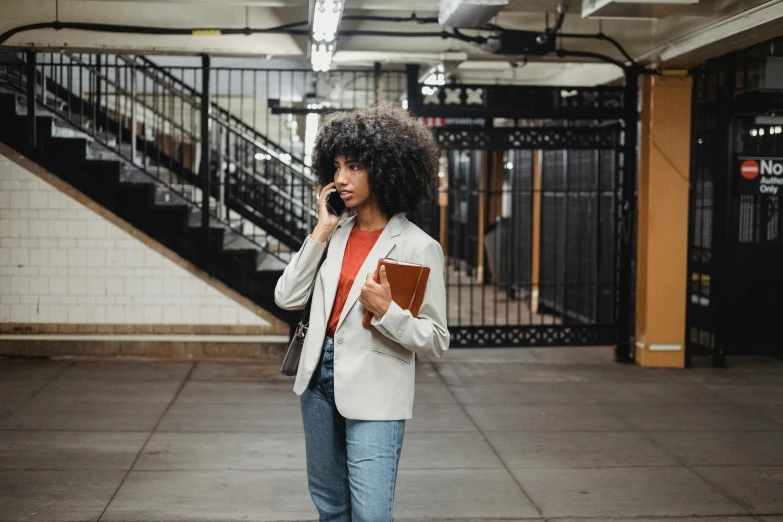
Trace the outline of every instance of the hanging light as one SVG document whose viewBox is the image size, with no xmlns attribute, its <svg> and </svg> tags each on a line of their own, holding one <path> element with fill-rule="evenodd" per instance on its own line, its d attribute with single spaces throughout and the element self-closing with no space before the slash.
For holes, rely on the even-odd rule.
<svg viewBox="0 0 783 522">
<path fill-rule="evenodd" d="M 345 3 L 343 0 L 315 0 L 312 15 L 312 24 L 311 45 L 310 49 L 312 66 L 314 71 L 328 71 L 330 67 L 332 58 L 335 48 L 336 36 Z"/>
<path fill-rule="evenodd" d="M 330 67 L 334 50 L 334 44 L 323 44 L 325 43 L 317 44 L 313 43 L 311 46 L 311 60 L 313 71 L 328 71 Z"/>
<path fill-rule="evenodd" d="M 433 66 L 428 69 L 420 78 L 420 82 L 426 85 L 445 85 L 446 81 L 445 69 L 442 63 Z"/>
<path fill-rule="evenodd" d="M 308 112 L 305 118 L 305 137 L 304 141 L 305 157 L 305 163 L 309 168 L 312 164 L 312 152 L 315 142 L 317 136 L 317 132 L 319 127 L 320 117 L 319 113 L 315 112 Z M 326 101 L 322 101 L 320 102 L 310 103 L 306 104 L 308 109 L 317 109 L 326 108 L 331 106 L 330 102 Z"/>
<path fill-rule="evenodd" d="M 424 74 L 420 76 L 419 81 L 422 84 L 421 91 L 424 96 L 428 96 L 434 94 L 438 91 L 438 86 L 446 85 L 446 76 L 443 64 L 436 64 L 429 68 Z"/>
<path fill-rule="evenodd" d="M 317 0 L 314 10 L 313 17 L 313 27 L 312 31 L 314 41 L 320 41 L 331 42 L 335 40 L 337 30 L 344 6 L 344 2 L 340 0 Z"/>
</svg>

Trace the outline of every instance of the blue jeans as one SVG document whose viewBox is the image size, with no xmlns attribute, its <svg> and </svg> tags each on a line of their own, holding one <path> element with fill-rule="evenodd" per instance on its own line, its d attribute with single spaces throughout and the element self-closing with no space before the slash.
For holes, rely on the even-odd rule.
<svg viewBox="0 0 783 522">
<path fill-rule="evenodd" d="M 405 421 L 365 421 L 345 419 L 336 409 L 334 397 L 334 339 L 326 336 L 321 359 L 308 388 L 300 397 L 305 436 L 308 484 L 312 499 L 319 513 L 321 522 L 386 522 L 393 520 L 393 505 L 397 471 L 403 440 Z"/>
</svg>

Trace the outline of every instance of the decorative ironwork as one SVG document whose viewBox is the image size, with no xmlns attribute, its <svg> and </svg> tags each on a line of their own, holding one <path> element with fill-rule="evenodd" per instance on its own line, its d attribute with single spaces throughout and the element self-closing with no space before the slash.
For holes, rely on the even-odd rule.
<svg viewBox="0 0 783 522">
<path fill-rule="evenodd" d="M 758 118 L 783 112 L 783 98 L 778 91 L 760 89 L 759 79 L 768 60 L 780 59 L 781 37 L 774 40 L 707 61 L 695 71 L 693 79 L 689 218 L 688 293 L 686 308 L 686 357 L 696 354 L 711 354 L 713 366 L 724 366 L 727 354 L 783 354 L 778 325 L 783 301 L 783 282 L 781 236 L 783 225 L 783 202 L 778 194 L 744 194 L 739 191 L 738 157 L 780 156 L 782 140 L 777 123 L 761 124 Z"/>
<path fill-rule="evenodd" d="M 549 346 L 590 346 L 611 345 L 615 343 L 615 327 L 611 325 L 575 325 L 571 326 L 551 325 L 525 325 L 523 326 L 464 326 L 450 327 L 451 341 L 450 347 L 526 347 Z"/>
<path fill-rule="evenodd" d="M 498 149 L 502 150 L 515 149 L 546 150 L 578 149 L 585 150 L 614 150 L 620 148 L 620 129 L 615 127 L 543 127 L 500 128 L 434 127 L 433 131 L 440 146 L 445 149 Z"/>
<path fill-rule="evenodd" d="M 448 314 L 453 347 L 588 345 L 615 345 L 616 360 L 629 360 L 632 356 L 635 224 L 635 145 L 637 84 L 632 74 L 626 77 L 626 86 L 587 88 L 455 84 L 436 86 L 419 84 L 416 66 L 408 66 L 408 107 L 430 127 L 442 149 L 447 149 L 448 169 L 443 172 L 440 215 L 433 221 L 430 234 L 441 239 L 447 259 Z M 539 268 L 535 276 L 532 267 L 537 255 Z M 536 234 L 540 246 L 535 252 L 532 247 Z M 543 155 L 530 154 L 538 149 Z"/>
<path fill-rule="evenodd" d="M 419 111 L 419 116 L 437 116 L 441 117 L 479 115 L 487 117 L 524 118 L 553 118 L 610 119 L 623 117 L 623 87 L 551 87 L 531 86 L 458 84 L 439 86 L 419 85 L 422 93 L 421 104 Z"/>
</svg>

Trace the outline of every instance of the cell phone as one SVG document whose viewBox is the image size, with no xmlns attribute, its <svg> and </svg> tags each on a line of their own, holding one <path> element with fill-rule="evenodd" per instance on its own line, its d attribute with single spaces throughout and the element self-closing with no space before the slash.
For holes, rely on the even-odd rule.
<svg viewBox="0 0 783 522">
<path fill-rule="evenodd" d="M 335 215 L 340 216 L 346 208 L 346 204 L 345 203 L 340 196 L 339 192 L 331 192 L 327 197 L 326 204 L 329 211 Z"/>
</svg>

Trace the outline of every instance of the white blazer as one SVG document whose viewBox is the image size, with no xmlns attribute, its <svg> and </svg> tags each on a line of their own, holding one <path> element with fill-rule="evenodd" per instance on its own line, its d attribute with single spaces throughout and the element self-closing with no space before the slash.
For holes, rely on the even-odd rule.
<svg viewBox="0 0 783 522">
<path fill-rule="evenodd" d="M 446 322 L 446 295 L 444 277 L 444 257 L 440 244 L 407 219 L 403 213 L 397 213 L 389 221 L 359 270 L 349 293 L 334 334 L 334 395 L 337 409 L 343 417 L 356 420 L 399 420 L 412 418 L 416 353 L 439 357 L 448 349 L 450 337 Z M 329 240 L 330 246 L 315 283 L 309 324 L 294 386 L 295 394 L 300 395 L 307 389 L 321 356 L 327 323 L 334 302 L 347 241 L 356 219 L 355 215 L 342 219 Z M 358 300 L 361 287 L 368 273 L 376 269 L 378 260 L 384 257 L 426 265 L 431 268 L 418 318 L 392 302 L 386 314 L 379 320 L 374 316 L 371 329 L 363 328 L 362 321 L 365 309 Z M 315 241 L 308 236 L 277 282 L 275 296 L 276 304 L 286 310 L 304 309 L 317 265 L 327 244 Z"/>
</svg>

